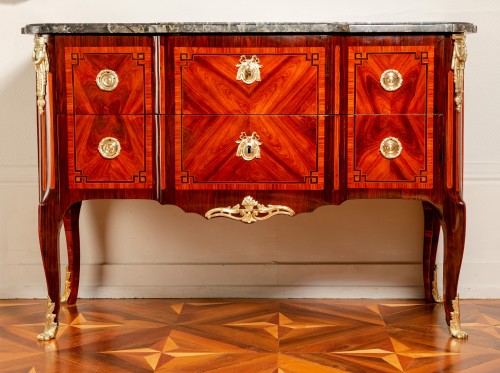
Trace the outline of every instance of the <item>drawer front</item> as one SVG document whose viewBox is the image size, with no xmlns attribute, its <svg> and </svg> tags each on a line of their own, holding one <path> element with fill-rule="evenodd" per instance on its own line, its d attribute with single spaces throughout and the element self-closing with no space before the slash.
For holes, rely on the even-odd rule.
<svg viewBox="0 0 500 373">
<path fill-rule="evenodd" d="M 354 46 L 348 48 L 348 114 L 432 114 L 434 97 L 434 47 L 430 46 Z"/>
<path fill-rule="evenodd" d="M 152 68 L 151 49 L 147 47 L 65 47 L 65 59 L 67 112 L 71 114 L 144 114 L 153 112 L 152 99 Z"/>
<path fill-rule="evenodd" d="M 128 115 L 124 116 L 79 116 L 69 117 L 67 121 L 68 145 L 68 171 L 70 188 L 102 189 L 117 188 L 121 189 L 148 188 L 153 186 L 152 169 L 152 121 L 149 117 Z"/>
<path fill-rule="evenodd" d="M 176 130 L 176 189 L 203 189 L 207 190 L 224 189 L 285 190 L 313 190 L 324 189 L 324 117 L 311 116 L 192 116 L 177 117 Z"/>
<path fill-rule="evenodd" d="M 325 101 L 325 48 L 294 48 L 290 47 L 270 48 L 212 48 L 202 47 L 196 48 L 178 47 L 174 49 L 175 63 L 175 114 L 194 114 L 198 115 L 217 114 L 280 114 L 299 115 L 324 113 Z"/>
<path fill-rule="evenodd" d="M 413 189 L 430 189 L 433 185 L 433 116 L 382 116 L 365 115 L 361 116 L 350 116 L 348 122 L 348 188 L 390 188 Z"/>
</svg>

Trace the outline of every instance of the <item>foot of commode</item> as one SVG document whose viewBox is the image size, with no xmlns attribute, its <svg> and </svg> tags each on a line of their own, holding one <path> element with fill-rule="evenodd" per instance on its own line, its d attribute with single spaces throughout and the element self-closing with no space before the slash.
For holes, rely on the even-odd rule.
<svg viewBox="0 0 500 373">
<path fill-rule="evenodd" d="M 47 305 L 45 318 L 45 322 L 44 331 L 36 336 L 39 341 L 47 341 L 51 339 L 55 338 L 58 328 L 58 324 L 54 321 L 56 316 L 53 312 L 56 305 L 52 302 L 50 296 L 47 299 Z"/>
<path fill-rule="evenodd" d="M 453 312 L 451 312 L 451 316 L 449 328 L 450 334 L 454 337 L 460 339 L 466 339 L 469 335 L 461 329 L 460 318 L 459 297 L 457 294 L 457 297 L 452 302 L 453 308 Z"/>
</svg>

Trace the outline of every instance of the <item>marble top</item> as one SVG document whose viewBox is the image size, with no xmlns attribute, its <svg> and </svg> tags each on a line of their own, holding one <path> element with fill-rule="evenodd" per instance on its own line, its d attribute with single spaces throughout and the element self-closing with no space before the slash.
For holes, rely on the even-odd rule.
<svg viewBox="0 0 500 373">
<path fill-rule="evenodd" d="M 478 27 L 473 24 L 461 22 L 429 22 L 395 23 L 275 23 L 193 23 L 177 23 L 59 23 L 29 24 L 22 28 L 22 34 L 188 34 L 219 33 L 475 33 Z"/>
</svg>

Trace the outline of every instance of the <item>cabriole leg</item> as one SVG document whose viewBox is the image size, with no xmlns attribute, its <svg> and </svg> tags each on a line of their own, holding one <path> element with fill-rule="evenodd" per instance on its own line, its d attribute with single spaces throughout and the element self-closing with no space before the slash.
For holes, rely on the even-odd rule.
<svg viewBox="0 0 500 373">
<path fill-rule="evenodd" d="M 437 276 L 436 257 L 441 225 L 438 212 L 432 205 L 426 202 L 422 202 L 424 213 L 424 236 L 423 259 L 423 273 L 425 293 L 425 298 L 427 302 L 435 302 L 439 303 L 443 302 L 443 298 L 439 294 L 437 284 Z"/>
<path fill-rule="evenodd" d="M 60 289 L 59 252 L 59 242 L 58 238 L 61 225 L 60 220 L 56 211 L 52 204 L 39 206 L 39 237 L 41 253 L 44 269 L 48 291 L 44 330 L 37 337 L 38 340 L 45 341 L 56 337 L 58 325 L 58 314 L 60 306 L 60 301 L 59 297 Z"/>
<path fill-rule="evenodd" d="M 459 275 L 463 256 L 465 239 L 465 224 L 466 211 L 464 202 L 461 199 L 456 201 L 452 200 L 447 202 L 444 207 L 444 283 L 444 302 L 446 318 L 451 335 L 459 339 L 467 338 L 467 333 L 461 330 L 458 290 L 457 292 Z"/>
<path fill-rule="evenodd" d="M 78 294 L 80 270 L 80 249 L 79 220 L 82 202 L 77 202 L 70 207 L 63 218 L 67 246 L 68 260 L 68 265 L 66 272 L 65 292 L 61 298 L 61 302 L 67 302 L 67 304 L 75 304 L 77 299 Z"/>
</svg>

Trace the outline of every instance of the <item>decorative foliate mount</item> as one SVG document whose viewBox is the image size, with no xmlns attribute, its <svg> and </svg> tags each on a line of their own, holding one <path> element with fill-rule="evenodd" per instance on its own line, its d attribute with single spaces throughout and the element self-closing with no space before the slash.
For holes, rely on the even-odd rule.
<svg viewBox="0 0 500 373">
<path fill-rule="evenodd" d="M 67 302 L 71 294 L 71 273 L 68 266 L 67 268 L 66 266 L 65 285 L 65 289 L 64 293 L 61 297 L 60 299 L 61 303 L 63 303 Z"/>
<path fill-rule="evenodd" d="M 437 276 L 438 272 L 438 268 L 439 267 L 435 266 L 433 274 L 432 290 L 432 294 L 433 298 L 436 303 L 443 303 L 444 301 L 443 297 L 440 295 L 438 287 L 438 281 Z"/>
<path fill-rule="evenodd" d="M 451 313 L 451 315 L 449 327 L 449 331 L 452 336 L 459 339 L 468 339 L 468 335 L 465 331 L 461 330 L 460 315 L 459 297 L 457 293 L 457 297 L 452 301 L 453 310 Z"/>
<path fill-rule="evenodd" d="M 58 328 L 58 324 L 59 323 L 55 322 L 56 314 L 54 313 L 55 305 L 51 299 L 48 295 L 47 299 L 45 319 L 44 327 L 44 331 L 37 335 L 37 339 L 40 341 L 47 341 L 51 339 L 55 338 Z"/>
<path fill-rule="evenodd" d="M 251 84 L 257 81 L 257 82 L 261 81 L 261 77 L 260 70 L 261 67 L 259 58 L 255 54 L 248 60 L 245 55 L 242 55 L 239 60 L 239 64 L 236 64 L 236 67 L 238 67 L 237 75 L 236 76 L 236 80 L 240 80 L 247 84 Z"/>
<path fill-rule="evenodd" d="M 460 112 L 462 111 L 463 96 L 464 88 L 464 75 L 465 63 L 467 59 L 467 50 L 465 41 L 466 37 L 462 34 L 456 34 L 451 37 L 454 41 L 454 47 L 451 68 L 454 72 L 455 101 L 457 111 Z"/>
<path fill-rule="evenodd" d="M 208 219 L 216 217 L 224 217 L 241 221 L 245 223 L 251 223 L 267 219 L 276 215 L 285 215 L 292 216 L 296 214 L 292 209 L 286 206 L 278 205 L 271 205 L 267 206 L 260 204 L 250 196 L 246 196 L 242 202 L 242 206 L 238 204 L 232 207 L 215 208 L 208 211 L 204 216 Z"/>
<path fill-rule="evenodd" d="M 34 48 L 32 58 L 36 74 L 36 86 L 37 104 L 39 115 L 43 115 L 46 104 L 45 96 L 46 94 L 47 77 L 49 69 L 49 61 L 46 49 L 46 47 L 48 40 L 48 36 L 36 36 L 34 39 Z"/>
</svg>

